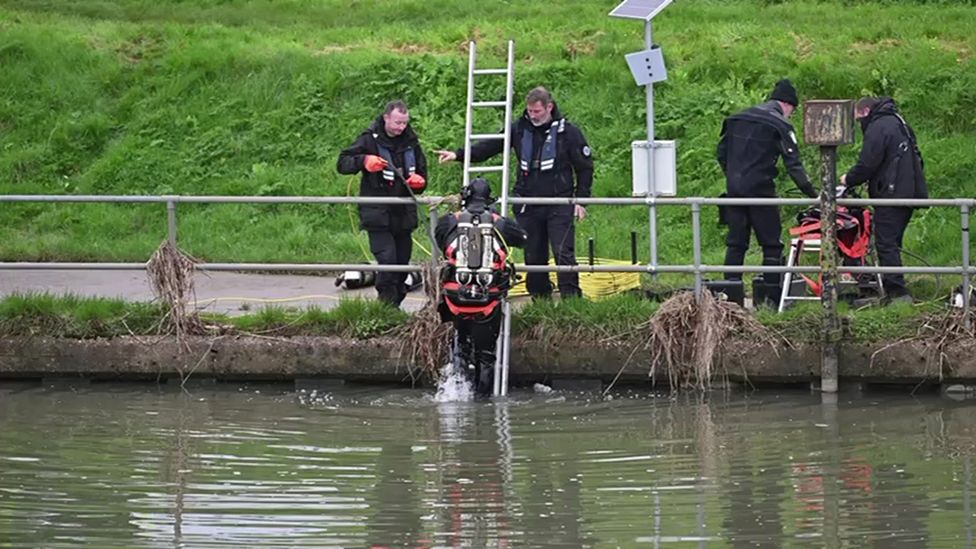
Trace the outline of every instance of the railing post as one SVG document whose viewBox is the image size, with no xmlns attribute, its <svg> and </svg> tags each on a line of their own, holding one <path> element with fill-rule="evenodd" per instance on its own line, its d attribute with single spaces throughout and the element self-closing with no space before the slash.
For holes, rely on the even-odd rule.
<svg viewBox="0 0 976 549">
<path fill-rule="evenodd" d="M 656 281 L 657 275 L 656 271 L 657 265 L 657 243 L 656 238 L 657 234 L 656 221 L 656 197 L 651 193 L 646 200 L 648 205 L 649 219 L 649 263 L 654 269 L 652 277 Z"/>
<path fill-rule="evenodd" d="M 701 229 L 700 225 L 701 207 L 701 203 L 696 201 L 692 203 L 693 255 L 694 279 L 694 289 L 696 300 L 700 300 L 702 295 L 702 284 L 703 286 L 701 267 Z"/>
<path fill-rule="evenodd" d="M 970 309 L 970 205 L 962 205 L 961 210 L 962 255 L 962 266 L 963 270 L 962 283 L 962 298 L 964 325 L 967 330 L 971 328 Z"/>
<path fill-rule="evenodd" d="M 440 250 L 436 238 L 435 231 L 438 219 L 437 218 L 436 206 L 433 204 L 428 204 L 429 230 L 429 237 L 432 244 L 431 261 L 434 266 L 438 265 Z"/>
<path fill-rule="evenodd" d="M 166 206 L 167 208 L 167 236 L 169 244 L 174 247 L 177 245 L 177 228 L 176 205 L 175 197 L 171 196 L 167 196 Z"/>
</svg>

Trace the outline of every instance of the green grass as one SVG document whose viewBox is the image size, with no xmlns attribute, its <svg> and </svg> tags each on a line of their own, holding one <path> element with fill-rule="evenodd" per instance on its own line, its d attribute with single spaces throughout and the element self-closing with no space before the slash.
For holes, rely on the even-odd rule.
<svg viewBox="0 0 976 549">
<path fill-rule="evenodd" d="M 846 341 L 861 343 L 870 343 L 891 341 L 911 336 L 916 333 L 922 319 L 945 308 L 938 300 L 914 304 L 899 303 L 881 307 L 868 307 L 855 309 L 842 302 L 838 307 L 843 329 L 843 336 Z M 792 342 L 814 343 L 820 340 L 822 321 L 822 310 L 819 303 L 808 302 L 796 304 L 780 315 L 770 308 L 761 308 L 756 314 L 758 320 L 765 326 L 774 330 Z"/>
<path fill-rule="evenodd" d="M 575 334 L 598 339 L 625 336 L 632 333 L 637 326 L 645 322 L 654 314 L 658 307 L 658 303 L 644 299 L 632 294 L 621 294 L 598 301 L 574 299 L 564 301 L 542 300 L 530 302 L 513 314 L 513 334 L 543 333 L 556 334 Z"/>
<path fill-rule="evenodd" d="M 277 307 L 267 307 L 253 314 L 231 317 L 216 315 L 206 315 L 209 320 L 224 323 L 244 332 L 282 336 L 309 335 L 333 335 L 350 338 L 363 339 L 386 334 L 394 328 L 403 324 L 408 318 L 407 313 L 377 300 L 365 299 L 347 299 L 340 301 L 335 308 L 328 310 L 311 307 L 304 309 L 293 309 Z"/>
<path fill-rule="evenodd" d="M 114 337 L 129 335 L 154 335 L 159 333 L 159 327 L 164 315 L 163 307 L 154 303 L 132 302 L 116 299 L 79 297 L 72 295 L 34 294 L 14 294 L 0 300 L 0 336 L 20 336 L 29 335 L 74 338 Z M 361 339 L 382 335 L 405 322 L 408 314 L 376 300 L 350 299 L 342 300 L 334 309 L 322 310 L 317 308 L 297 309 L 269 307 L 248 315 L 230 317 L 225 315 L 206 313 L 202 315 L 205 322 L 222 324 L 247 333 L 278 336 L 329 335 Z"/>
<path fill-rule="evenodd" d="M 58 296 L 50 294 L 17 294 L 0 299 L 0 336 L 44 336 L 74 338 L 110 337 L 157 334 L 164 311 L 158 304 L 99 298 L 84 298 L 71 295 Z M 267 307 L 249 314 L 238 316 L 204 313 L 203 318 L 207 323 L 224 325 L 244 333 L 282 337 L 301 336 L 333 336 L 362 339 L 385 335 L 406 322 L 410 316 L 405 312 L 373 299 L 345 299 L 332 309 Z M 528 302 L 513 314 L 513 332 L 515 336 L 570 338 L 586 341 L 625 339 L 635 336 L 635 328 L 653 316 L 659 304 L 628 293 L 598 301 L 575 300 Z M 842 304 L 840 310 L 847 340 L 863 343 L 893 340 L 914 334 L 922 318 L 941 309 L 941 304 L 931 302 L 915 305 L 901 305 L 853 310 Z M 797 343 L 815 343 L 820 333 L 820 309 L 818 304 L 800 303 L 783 314 L 777 314 L 769 309 L 760 309 L 756 316 L 761 323 Z"/>
<path fill-rule="evenodd" d="M 119 299 L 85 298 L 71 295 L 57 296 L 46 294 L 15 294 L 0 300 L 0 333 L 9 336 L 49 336 L 73 338 L 115 337 L 133 334 L 138 335 L 153 333 L 157 330 L 164 313 L 163 309 L 157 304 L 127 302 Z"/>
<path fill-rule="evenodd" d="M 335 173 L 335 159 L 389 99 L 403 97 L 411 104 L 414 123 L 427 150 L 462 144 L 467 39 L 478 38 L 484 66 L 501 65 L 507 38 L 517 40 L 517 96 L 540 83 L 551 87 L 565 114 L 583 128 L 596 154 L 596 196 L 627 196 L 630 191 L 630 141 L 644 137 L 644 93 L 632 83 L 622 55 L 642 48 L 642 24 L 605 16 L 616 2 L 591 0 L 448 2 L 444 0 L 349 1 L 0 0 L 0 193 L 276 195 L 344 195 L 355 180 Z M 919 134 L 933 197 L 972 196 L 976 143 L 976 9 L 970 1 L 948 2 L 683 0 L 670 6 L 655 22 L 655 40 L 664 46 L 670 80 L 655 88 L 657 137 L 678 140 L 679 193 L 684 196 L 717 196 L 724 186 L 713 154 L 722 117 L 763 99 L 777 78 L 791 76 L 803 98 L 853 98 L 867 93 L 894 95 Z M 362 236 L 350 223 L 347 207 L 304 205 L 187 205 L 179 207 L 180 245 L 197 258 L 212 261 L 324 262 L 362 260 Z M 0 260 L 146 260 L 166 234 L 163 205 L 77 205 L 6 204 L 0 222 Z M 578 230 L 579 250 L 593 237 L 601 257 L 629 258 L 629 231 L 641 233 L 641 261 L 647 261 L 646 210 L 595 206 Z M 960 261 L 959 212 L 935 208 L 919 212 L 909 229 L 905 246 L 934 265 Z M 661 262 L 689 264 L 692 238 L 688 208 L 661 207 L 659 253 Z M 724 231 L 715 225 L 715 208 L 703 210 L 704 262 L 722 262 Z M 461 168 L 451 165 L 431 167 L 430 193 L 443 194 L 457 190 Z M 502 83 L 487 81 L 478 90 L 487 99 L 500 93 Z M 855 161 L 857 146 L 840 150 L 841 170 Z M 804 160 L 812 173 L 818 164 L 815 149 L 803 147 Z M 497 129 L 497 120 L 483 119 L 481 130 Z M 796 211 L 784 208 L 787 225 Z M 759 263 L 755 249 L 748 261 Z M 784 179 L 783 194 L 793 187 Z"/>
</svg>

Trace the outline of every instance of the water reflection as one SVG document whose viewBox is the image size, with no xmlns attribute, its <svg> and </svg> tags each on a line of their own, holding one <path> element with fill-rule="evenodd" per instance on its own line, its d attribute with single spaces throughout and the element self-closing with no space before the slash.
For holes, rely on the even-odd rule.
<svg viewBox="0 0 976 549">
<path fill-rule="evenodd" d="M 281 387 L 216 387 L 188 394 L 163 388 L 98 386 L 78 391 L 0 389 L 0 540 L 3 547 L 207 547 L 211 546 L 352 547 L 664 546 L 669 545 L 754 547 L 808 544 L 819 546 L 973 546 L 972 461 L 976 412 L 972 405 L 940 399 L 877 395 L 823 399 L 803 392 L 713 396 L 710 400 L 621 393 L 608 400 L 596 394 L 517 394 L 503 401 L 439 403 L 421 391 L 356 389 L 297 395 Z"/>
</svg>

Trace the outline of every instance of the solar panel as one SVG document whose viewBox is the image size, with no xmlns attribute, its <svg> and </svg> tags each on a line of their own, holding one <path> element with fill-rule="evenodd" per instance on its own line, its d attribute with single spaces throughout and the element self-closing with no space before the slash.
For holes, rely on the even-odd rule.
<svg viewBox="0 0 976 549">
<path fill-rule="evenodd" d="M 610 16 L 625 18 L 638 19 L 648 21 L 652 19 L 674 0 L 625 0 L 609 13 Z"/>
</svg>

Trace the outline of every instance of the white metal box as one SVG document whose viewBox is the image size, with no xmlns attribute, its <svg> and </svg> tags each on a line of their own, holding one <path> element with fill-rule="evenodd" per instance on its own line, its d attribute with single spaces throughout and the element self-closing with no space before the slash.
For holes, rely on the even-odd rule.
<svg viewBox="0 0 976 549">
<path fill-rule="evenodd" d="M 633 196 L 675 196 L 677 192 L 676 185 L 676 142 L 672 140 L 666 141 L 655 141 L 650 147 L 647 141 L 632 141 L 632 152 Z M 649 176 L 649 164 L 653 164 L 653 182 Z"/>
</svg>

